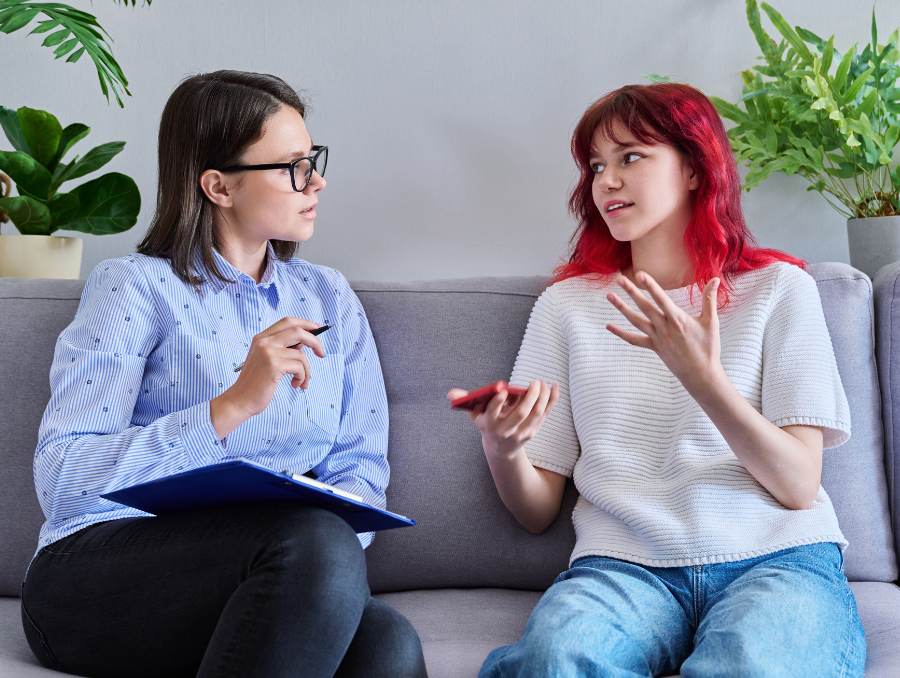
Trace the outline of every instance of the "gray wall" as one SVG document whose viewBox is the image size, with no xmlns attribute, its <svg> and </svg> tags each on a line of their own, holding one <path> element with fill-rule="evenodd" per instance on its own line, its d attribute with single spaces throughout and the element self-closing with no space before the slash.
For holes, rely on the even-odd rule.
<svg viewBox="0 0 900 678">
<path fill-rule="evenodd" d="M 306 2 L 297 0 L 180 2 L 157 0 L 149 7 L 125 8 L 106 0 L 72 3 L 96 15 L 115 40 L 114 51 L 129 78 L 133 94 L 123 110 L 104 102 L 88 59 L 74 65 L 55 62 L 36 36 L 0 35 L 4 105 L 47 108 L 65 123 L 84 121 L 95 131 L 75 149 L 84 152 L 92 143 L 127 140 L 126 150 L 108 167 L 134 176 L 144 197 L 137 227 L 117 236 L 85 236 L 83 276 L 102 259 L 131 251 L 149 222 L 155 197 L 157 124 L 166 98 L 185 75 L 226 67 L 276 73 L 304 92 L 313 105 L 307 122 L 316 141 L 330 145 L 329 185 L 322 197 L 315 237 L 302 247 L 303 257 L 339 268 L 351 279 L 405 280 L 477 275 L 547 274 L 565 255 L 574 224 L 564 205 L 576 175 L 567 149 L 571 130 L 585 107 L 600 95 L 626 82 L 644 82 L 648 73 L 662 73 L 733 101 L 740 92 L 739 71 L 753 64 L 758 50 L 745 21 L 743 0 L 492 2 L 486 0 L 349 2 L 345 0 Z M 777 176 L 744 197 L 748 221 L 761 244 L 785 249 L 812 261 L 848 261 L 845 221 L 797 178 Z M 871 2 L 775 0 L 789 21 L 826 36 L 836 34 L 839 48 L 867 40 Z M 881 1 L 877 11 L 884 37 L 900 23 L 900 1 Z"/>
</svg>

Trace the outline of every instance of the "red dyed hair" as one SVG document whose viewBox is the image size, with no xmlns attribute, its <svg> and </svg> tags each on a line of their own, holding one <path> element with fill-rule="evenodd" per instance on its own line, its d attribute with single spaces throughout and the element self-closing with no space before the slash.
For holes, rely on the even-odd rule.
<svg viewBox="0 0 900 678">
<path fill-rule="evenodd" d="M 576 243 L 570 260 L 555 269 L 553 283 L 577 276 L 607 276 L 631 265 L 631 244 L 614 239 L 592 196 L 593 173 L 589 165 L 592 138 L 599 127 L 614 143 L 622 143 L 613 134 L 613 126 L 618 120 L 642 144 L 668 144 L 680 152 L 698 176 L 698 187 L 691 192 L 692 212 L 684 236 L 684 244 L 693 265 L 694 283 L 702 289 L 709 280 L 717 276 L 721 277 L 720 292 L 727 302 L 730 277 L 737 273 L 757 269 L 777 261 L 785 261 L 805 269 L 805 262 L 781 251 L 756 247 L 755 239 L 746 226 L 740 205 L 740 181 L 732 151 L 722 122 L 710 100 L 697 89 L 683 84 L 661 83 L 648 85 L 628 85 L 607 94 L 589 107 L 575 127 L 570 149 L 580 172 L 580 178 L 569 199 L 569 209 L 579 222 L 572 239 Z"/>
</svg>

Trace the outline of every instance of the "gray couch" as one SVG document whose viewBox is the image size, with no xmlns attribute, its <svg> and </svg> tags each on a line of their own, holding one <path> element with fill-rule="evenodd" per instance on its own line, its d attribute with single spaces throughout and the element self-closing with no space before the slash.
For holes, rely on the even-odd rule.
<svg viewBox="0 0 900 678">
<path fill-rule="evenodd" d="M 540 593 L 566 564 L 573 542 L 570 513 L 575 497 L 570 485 L 561 517 L 544 535 L 534 536 L 518 526 L 497 498 L 476 434 L 463 414 L 449 410 L 444 395 L 450 385 L 471 387 L 508 376 L 531 308 L 542 287 L 541 278 L 487 278 L 413 284 L 358 284 L 354 286 L 366 307 L 381 354 L 391 411 L 389 508 L 416 518 L 418 526 L 381 533 L 367 553 L 372 590 L 405 614 L 420 632 L 431 676 L 473 676 L 491 648 L 517 640 Z M 850 544 L 845 569 L 856 594 L 869 643 L 867 676 L 900 676 L 900 592 L 896 557 L 897 515 L 895 452 L 900 444 L 900 400 L 900 345 L 900 280 L 900 264 L 881 271 L 874 288 L 867 277 L 844 264 L 817 264 L 810 269 L 817 280 L 852 413 L 853 434 L 849 444 L 826 453 L 823 483 L 831 496 Z M 53 674 L 35 664 L 21 631 L 19 593 L 25 567 L 32 554 L 42 516 L 34 494 L 30 467 L 38 423 L 48 397 L 48 370 L 56 336 L 72 317 L 83 285 L 80 281 L 21 281 L 3 279 L 0 288 L 0 502 L 0 676 L 40 676 Z"/>
</svg>

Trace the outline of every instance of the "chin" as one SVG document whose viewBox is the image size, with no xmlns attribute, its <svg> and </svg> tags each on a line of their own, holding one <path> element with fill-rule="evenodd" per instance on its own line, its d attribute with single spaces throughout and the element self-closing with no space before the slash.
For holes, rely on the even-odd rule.
<svg viewBox="0 0 900 678">
<path fill-rule="evenodd" d="M 307 222 L 290 231 L 289 233 L 285 234 L 285 239 L 297 242 L 303 242 L 310 239 L 313 235 L 315 230 L 314 223 Z"/>
</svg>

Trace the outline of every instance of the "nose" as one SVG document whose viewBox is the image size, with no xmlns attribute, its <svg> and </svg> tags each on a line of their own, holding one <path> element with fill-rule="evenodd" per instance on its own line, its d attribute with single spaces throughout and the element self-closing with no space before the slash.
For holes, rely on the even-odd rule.
<svg viewBox="0 0 900 678">
<path fill-rule="evenodd" d="M 621 180 L 610 167 L 605 167 L 602 173 L 595 175 L 595 179 L 594 182 L 596 187 L 604 191 L 611 191 L 620 189 L 623 186 Z"/>
<path fill-rule="evenodd" d="M 326 180 L 318 172 L 314 170 L 311 176 L 308 184 L 304 192 L 311 191 L 309 192 L 315 193 L 324 189 L 327 184 Z"/>
</svg>

